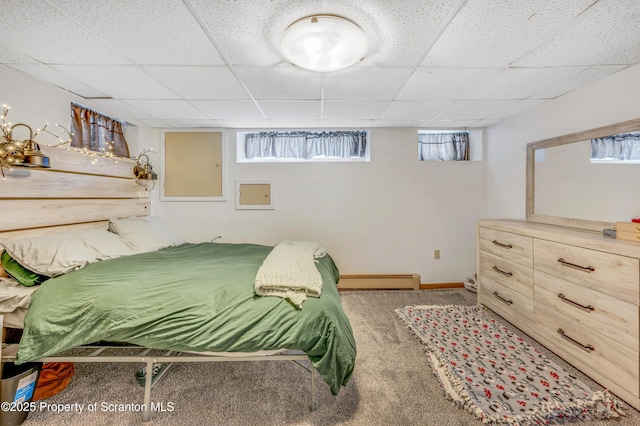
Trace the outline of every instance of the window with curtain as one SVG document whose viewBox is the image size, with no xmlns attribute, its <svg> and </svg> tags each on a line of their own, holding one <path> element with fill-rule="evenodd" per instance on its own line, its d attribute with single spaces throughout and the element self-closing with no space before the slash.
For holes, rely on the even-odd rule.
<svg viewBox="0 0 640 426">
<path fill-rule="evenodd" d="M 607 162 L 640 163 L 640 132 L 631 132 L 608 136 L 591 140 L 591 162 Z"/>
<path fill-rule="evenodd" d="M 245 132 L 240 134 L 238 140 L 239 147 L 238 152 L 238 161 L 252 162 L 267 161 L 368 161 L 369 156 L 368 137 L 368 131 L 266 131 L 264 132 Z"/>
<path fill-rule="evenodd" d="M 104 153 L 113 153 L 113 155 L 121 157 L 130 157 L 128 146 L 123 131 L 123 124 L 121 121 L 92 110 L 79 104 L 71 103 L 71 146 Z"/>
<path fill-rule="evenodd" d="M 420 161 L 469 161 L 469 133 L 465 131 L 418 131 L 418 157 Z"/>
</svg>

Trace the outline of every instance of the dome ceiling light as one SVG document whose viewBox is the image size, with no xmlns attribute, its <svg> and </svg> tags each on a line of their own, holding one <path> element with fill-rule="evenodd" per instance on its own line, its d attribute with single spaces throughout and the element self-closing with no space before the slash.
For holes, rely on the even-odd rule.
<svg viewBox="0 0 640 426">
<path fill-rule="evenodd" d="M 346 68 L 355 64 L 362 60 L 367 52 L 369 45 L 366 35 L 360 27 L 348 19 L 332 15 L 315 15 L 303 18 L 291 24 L 285 31 L 281 44 L 282 54 L 290 62 L 297 66 L 308 70 L 320 72 L 330 72 Z"/>
</svg>

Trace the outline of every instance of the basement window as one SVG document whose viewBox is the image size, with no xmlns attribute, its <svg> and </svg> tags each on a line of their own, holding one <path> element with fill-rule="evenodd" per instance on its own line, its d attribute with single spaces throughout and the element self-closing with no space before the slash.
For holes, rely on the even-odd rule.
<svg viewBox="0 0 640 426">
<path fill-rule="evenodd" d="M 237 162 L 320 162 L 324 161 L 337 162 L 370 161 L 370 136 L 368 131 L 360 130 L 305 131 L 299 130 L 288 131 L 237 132 Z"/>
<path fill-rule="evenodd" d="M 469 133 L 465 131 L 443 130 L 441 131 L 418 131 L 418 157 L 420 161 L 469 161 Z"/>
<path fill-rule="evenodd" d="M 457 130 L 418 130 L 418 161 L 482 161 L 482 130 Z"/>
<path fill-rule="evenodd" d="M 130 155 L 128 145 L 124 133 L 124 123 L 120 120 L 90 109 L 82 105 L 71 102 L 71 146 L 98 152 L 105 154 L 128 158 Z"/>
<path fill-rule="evenodd" d="M 640 132 L 630 132 L 592 139 L 591 142 L 591 163 L 637 164 L 640 164 Z"/>
</svg>

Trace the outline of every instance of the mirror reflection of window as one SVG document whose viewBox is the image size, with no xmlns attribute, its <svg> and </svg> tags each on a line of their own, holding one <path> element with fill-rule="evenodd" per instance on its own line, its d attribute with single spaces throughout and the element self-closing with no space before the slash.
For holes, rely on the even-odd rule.
<svg viewBox="0 0 640 426">
<path fill-rule="evenodd" d="M 640 132 L 630 132 L 628 133 L 622 133 L 604 137 L 591 139 L 591 163 L 613 163 L 640 164 Z"/>
</svg>

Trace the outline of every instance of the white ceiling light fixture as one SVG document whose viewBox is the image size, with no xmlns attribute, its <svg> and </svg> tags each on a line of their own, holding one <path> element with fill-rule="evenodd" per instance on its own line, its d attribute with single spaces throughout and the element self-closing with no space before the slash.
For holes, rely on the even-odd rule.
<svg viewBox="0 0 640 426">
<path fill-rule="evenodd" d="M 287 60 L 295 65 L 308 70 L 320 72 L 331 72 L 346 68 L 355 64 L 362 60 L 366 54 L 369 46 L 367 36 L 361 28 L 350 20 L 334 15 L 315 15 L 300 19 L 289 26 L 285 32 L 281 44 L 282 53 Z"/>
</svg>

